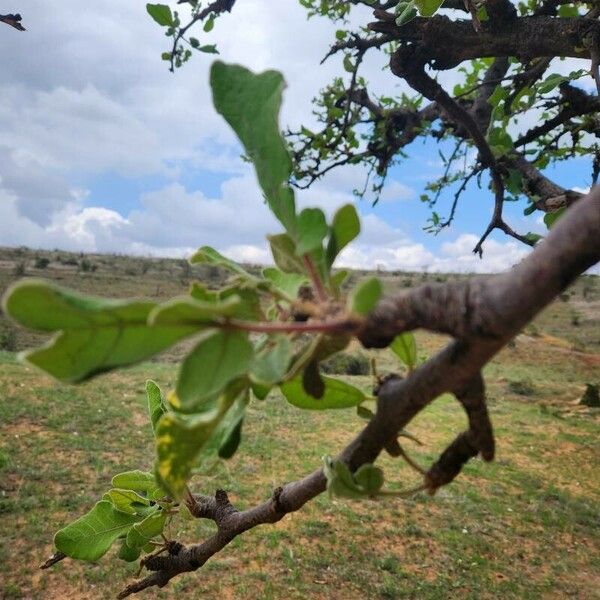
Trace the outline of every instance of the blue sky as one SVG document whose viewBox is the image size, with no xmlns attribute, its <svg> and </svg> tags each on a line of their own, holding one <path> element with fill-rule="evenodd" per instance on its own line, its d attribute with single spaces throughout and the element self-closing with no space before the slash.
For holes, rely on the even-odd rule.
<svg viewBox="0 0 600 600">
<path fill-rule="evenodd" d="M 23 34 L 6 27 L 0 30 L 0 50 L 4 58 L 0 110 L 0 244 L 162 256 L 186 256 L 197 246 L 209 244 L 237 259 L 255 262 L 269 261 L 264 236 L 280 229 L 264 207 L 251 170 L 239 157 L 241 151 L 232 133 L 213 110 L 207 83 L 210 57 L 199 56 L 173 76 L 159 58 L 169 43 L 145 13 L 144 3 L 100 0 L 83 9 L 73 0 L 50 3 L 33 0 L 18 7 L 29 30 Z M 356 202 L 363 219 L 363 233 L 355 246 L 344 253 L 340 262 L 351 267 L 446 271 L 500 271 L 519 261 L 529 250 L 512 239 L 494 234 L 486 246 L 482 261 L 470 252 L 491 213 L 491 194 L 472 185 L 463 197 L 453 227 L 435 237 L 422 231 L 430 212 L 418 199 L 426 183 L 442 171 L 435 142 L 417 143 L 410 148 L 411 157 L 393 170 L 383 199 L 375 208 L 365 201 Z M 223 61 L 239 62 L 257 70 L 276 68 L 284 72 L 289 83 L 282 112 L 282 125 L 311 124 L 310 99 L 341 69 L 337 57 L 320 68 L 318 62 L 328 49 L 335 27 L 325 21 L 307 20 L 297 1 L 243 0 L 230 15 L 220 21 L 205 43 L 217 42 Z M 330 215 L 337 206 L 352 200 L 352 188 L 360 186 L 365 173 L 354 167 L 333 174 L 297 197 L 300 206 L 321 205 Z M 366 61 L 364 73 L 378 93 L 394 94 L 407 89 L 385 69 L 385 57 L 375 55 Z M 589 161 L 579 160 L 555 168 L 560 184 L 584 190 L 589 184 Z M 524 218 L 522 203 L 507 206 L 506 216 L 518 231 L 545 231 L 538 215 Z M 439 212 L 444 215 L 451 199 L 447 196 L 440 201 Z M 555 66 L 554 71 L 572 70 L 571 62 Z M 367 10 L 357 15 L 358 22 L 369 22 Z M 457 75 L 449 72 L 442 77 L 449 85 Z"/>
</svg>

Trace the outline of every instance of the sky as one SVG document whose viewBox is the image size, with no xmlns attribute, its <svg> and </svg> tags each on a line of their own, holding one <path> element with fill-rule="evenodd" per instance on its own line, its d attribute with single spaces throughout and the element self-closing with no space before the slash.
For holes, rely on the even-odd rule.
<svg viewBox="0 0 600 600">
<path fill-rule="evenodd" d="M 83 5 L 78 0 L 2 2 L 1 12 L 21 12 L 27 33 L 4 26 L 0 29 L 0 54 L 3 58 L 0 99 L 0 245 L 155 256 L 188 256 L 199 246 L 210 245 L 235 260 L 265 264 L 271 262 L 264 236 L 281 229 L 264 204 L 252 170 L 240 159 L 241 149 L 233 133 L 213 108 L 207 79 L 212 56 L 198 55 L 173 75 L 159 56 L 169 45 L 161 30 L 146 14 L 144 1 L 101 0 Z M 355 202 L 362 218 L 362 236 L 339 257 L 339 266 L 373 269 L 484 272 L 498 272 L 509 268 L 528 254 L 528 247 L 495 232 L 485 246 L 483 260 L 472 254 L 472 249 L 490 217 L 492 199 L 488 190 L 470 189 L 461 203 L 454 225 L 437 236 L 422 231 L 430 212 L 418 199 L 426 183 L 442 173 L 436 144 L 417 142 L 410 147 L 410 158 L 394 168 L 379 205 L 354 199 L 351 190 L 361 187 L 365 173 L 358 167 L 335 171 L 308 190 L 297 192 L 298 206 L 320 206 L 330 215 L 344 203 Z M 273 68 L 283 71 L 288 83 L 281 118 L 282 127 L 312 124 L 310 99 L 336 75 L 344 72 L 337 56 L 320 66 L 337 28 L 323 19 L 309 19 L 297 0 L 239 0 L 232 13 L 221 19 L 210 34 L 196 32 L 202 43 L 217 43 L 222 61 L 239 63 L 258 71 Z M 397 94 L 407 88 L 386 70 L 386 57 L 374 53 L 365 63 L 364 73 L 378 93 Z M 589 164 L 578 159 L 557 169 L 561 184 L 583 190 L 589 188 Z M 523 217 L 521 205 L 507 207 L 507 218 L 517 231 L 545 233 L 540 216 Z M 443 196 L 439 212 L 444 215 L 452 198 Z M 362 23 L 370 21 L 368 11 L 356 16 Z M 451 84 L 456 73 L 443 74 L 445 83 Z M 554 71 L 569 70 L 575 65 L 559 65 Z"/>
</svg>

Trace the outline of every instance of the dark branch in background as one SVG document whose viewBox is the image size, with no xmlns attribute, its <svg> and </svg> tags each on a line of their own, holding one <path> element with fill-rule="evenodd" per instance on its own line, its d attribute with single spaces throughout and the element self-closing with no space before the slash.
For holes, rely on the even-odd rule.
<svg viewBox="0 0 600 600">
<path fill-rule="evenodd" d="M 365 347 L 386 347 L 397 334 L 417 327 L 448 333 L 457 338 L 443 350 L 411 373 L 406 379 L 389 378 L 378 389 L 376 414 L 366 427 L 338 456 L 353 472 L 363 464 L 373 462 L 386 447 L 394 447 L 401 430 L 432 401 L 443 393 L 453 392 L 467 413 L 469 428 L 454 440 L 425 474 L 425 486 L 432 494 L 439 487 L 453 480 L 467 460 L 479 453 L 488 461 L 494 457 L 494 440 L 485 402 L 481 369 L 529 321 L 579 275 L 600 260 L 600 189 L 596 188 L 572 207 L 539 246 L 519 265 L 506 274 L 456 283 L 423 286 L 383 301 L 369 316 L 357 335 Z M 197 570 L 241 533 L 262 524 L 279 522 L 287 513 L 296 511 L 326 489 L 326 480 L 321 468 L 300 480 L 276 489 L 269 500 L 254 508 L 243 511 L 237 511 L 224 491 L 218 490 L 214 497 L 196 496 L 190 505 L 192 514 L 215 522 L 218 531 L 203 543 L 187 546 L 171 542 L 168 555 L 149 557 L 144 564 L 151 574 L 126 587 L 118 596 L 124 598 L 153 586 L 162 587 L 179 574 Z"/>
<path fill-rule="evenodd" d="M 20 31 L 26 31 L 26 28 L 21 24 L 22 18 L 20 14 L 3 14 L 5 15 L 0 14 L 0 22 L 3 22 Z"/>
<path fill-rule="evenodd" d="M 509 235 L 528 245 L 534 245 L 528 238 L 517 233 L 505 222 L 502 216 L 502 212 L 504 201 L 504 184 L 500 168 L 490 147 L 474 116 L 446 93 L 439 83 L 438 83 L 425 72 L 425 62 L 419 46 L 411 44 L 403 47 L 393 54 L 390 65 L 392 72 L 399 77 L 404 78 L 412 88 L 440 106 L 453 121 L 463 127 L 479 151 L 479 160 L 483 167 L 490 170 L 495 199 L 493 215 L 487 228 L 473 250 L 481 256 L 483 243 L 494 229 L 500 229 Z M 489 112 L 476 100 L 473 107 L 480 121 L 489 122 Z M 506 70 L 505 59 L 495 62 L 496 67 L 493 71 L 492 77 L 501 76 Z M 484 87 L 482 91 L 483 99 L 487 101 L 488 88 Z"/>
<path fill-rule="evenodd" d="M 591 59 L 590 51 L 585 41 L 600 33 L 600 24 L 596 20 L 584 17 L 555 19 L 551 17 L 541 16 L 524 17 L 483 23 L 481 33 L 474 32 L 471 21 L 464 20 L 451 21 L 447 16 L 436 16 L 429 18 L 417 18 L 401 27 L 396 26 L 394 14 L 375 10 L 375 16 L 381 20 L 369 24 L 369 30 L 385 34 L 400 42 L 411 42 L 417 44 L 426 51 L 428 60 L 433 68 L 441 70 L 453 69 L 462 62 L 478 58 L 512 56 L 524 61 L 531 60 L 537 57 L 549 57 L 560 56 Z"/>
</svg>

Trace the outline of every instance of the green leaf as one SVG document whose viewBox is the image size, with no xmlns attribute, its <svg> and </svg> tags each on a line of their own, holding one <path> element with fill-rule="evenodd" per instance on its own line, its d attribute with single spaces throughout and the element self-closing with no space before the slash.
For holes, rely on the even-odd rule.
<svg viewBox="0 0 600 600">
<path fill-rule="evenodd" d="M 95 561 L 105 554 L 116 539 L 123 535 L 136 523 L 141 520 L 141 516 L 128 514 L 115 510 L 110 502 L 106 500 L 100 500 L 91 511 L 57 532 L 54 537 L 54 543 L 57 549 L 72 558 L 88 561 Z"/>
<path fill-rule="evenodd" d="M 328 228 L 324 214 L 322 210 L 318 208 L 305 208 L 297 217 L 297 228 L 296 255 L 301 256 L 322 247 L 323 241 L 328 232 Z"/>
<path fill-rule="evenodd" d="M 396 355 L 409 369 L 413 369 L 415 367 L 417 360 L 417 351 L 416 340 L 414 336 L 411 332 L 406 332 L 396 336 L 389 347 Z"/>
<path fill-rule="evenodd" d="M 366 420 L 370 420 L 374 417 L 374 413 L 368 408 L 364 406 L 360 405 L 358 406 L 357 407 L 357 415 L 362 418 Z"/>
<path fill-rule="evenodd" d="M 83 295 L 60 287 L 44 280 L 29 279 L 19 282 L 10 288 L 4 298 L 4 312 L 24 326 L 35 330 L 60 333 L 44 346 L 27 352 L 23 355 L 25 359 L 61 381 L 70 382 L 79 382 L 115 368 L 132 364 L 146 359 L 169 347 L 183 338 L 194 333 L 196 328 L 185 326 L 148 326 L 148 317 L 157 304 L 150 302 L 113 300 Z"/>
<path fill-rule="evenodd" d="M 181 497 L 200 454 L 212 450 L 217 451 L 223 440 L 224 433 L 231 430 L 230 421 L 236 421 L 245 408 L 245 401 L 236 399 L 245 388 L 247 382 L 240 380 L 231 384 L 220 397 L 217 407 L 211 411 L 200 415 L 186 416 L 170 413 L 164 414 L 157 426 L 157 453 L 156 476 L 161 485 L 176 499 Z M 232 415 L 227 413 L 234 404 Z"/>
<path fill-rule="evenodd" d="M 338 289 L 340 288 L 345 280 L 349 274 L 349 270 L 340 270 L 331 276 L 331 283 Z"/>
<path fill-rule="evenodd" d="M 198 48 L 199 51 L 204 53 L 213 54 L 219 54 L 219 52 L 216 45 L 214 44 L 210 44 L 206 45 L 203 45 Z"/>
<path fill-rule="evenodd" d="M 379 468 L 371 464 L 364 464 L 353 474 L 345 463 L 339 460 L 332 459 L 331 457 L 324 457 L 324 471 L 327 481 L 327 490 L 330 496 L 334 495 L 353 499 L 376 495 L 382 488 L 384 481 L 383 471 Z"/>
<path fill-rule="evenodd" d="M 182 363 L 179 373 L 176 389 L 176 397 L 174 402 L 170 399 L 177 409 L 183 412 L 198 412 L 209 411 L 213 409 L 217 400 L 217 396 L 231 381 L 247 372 L 253 355 L 253 349 L 246 332 L 226 330 L 213 330 L 206 333 Z"/>
<path fill-rule="evenodd" d="M 243 415 L 229 433 L 219 448 L 218 453 L 219 457 L 225 459 L 231 458 L 237 450 L 241 442 L 241 434 L 243 423 Z"/>
<path fill-rule="evenodd" d="M 534 245 L 538 243 L 544 237 L 540 235 L 533 232 L 528 232 L 524 237 L 532 244 Z"/>
<path fill-rule="evenodd" d="M 373 277 L 363 281 L 357 286 L 349 300 L 351 312 L 361 315 L 367 315 L 374 309 L 381 297 L 383 291 L 381 283 L 378 279 Z"/>
<path fill-rule="evenodd" d="M 330 267 L 343 248 L 358 236 L 360 232 L 360 221 L 354 205 L 350 204 L 346 204 L 339 209 L 334 216 L 332 224 L 330 238 L 328 242 L 326 254 L 327 264 Z"/>
<path fill-rule="evenodd" d="M 374 495 L 381 489 L 384 483 L 384 475 L 381 469 L 371 464 L 363 464 L 354 474 L 354 481 L 368 494 Z"/>
<path fill-rule="evenodd" d="M 418 15 L 417 10 L 415 7 L 414 1 L 409 2 L 400 2 L 396 7 L 401 9 L 398 13 L 398 9 L 395 13 L 398 15 L 395 21 L 396 25 L 401 26 L 409 22 L 414 19 Z"/>
<path fill-rule="evenodd" d="M 364 492 L 356 483 L 347 465 L 341 461 L 332 459 L 329 457 L 324 457 L 324 471 L 327 481 L 327 490 L 330 497 L 334 495 L 336 496 L 356 499 L 364 496 Z"/>
<path fill-rule="evenodd" d="M 278 120 L 285 82 L 281 74 L 275 71 L 267 71 L 258 75 L 239 65 L 230 65 L 217 61 L 212 65 L 210 78 L 215 108 L 228 122 L 237 134 L 254 165 L 259 183 L 264 193 L 271 210 L 289 232 L 295 232 L 295 202 L 293 193 L 287 183 L 292 172 L 292 163 L 287 147 L 279 129 Z"/>
<path fill-rule="evenodd" d="M 418 10 L 420 15 L 424 17 L 430 17 L 434 15 L 439 9 L 443 5 L 444 0 L 414 0 L 414 4 Z"/>
<path fill-rule="evenodd" d="M 203 302 L 187 296 L 175 298 L 155 308 L 150 315 L 149 321 L 152 326 L 158 326 L 183 327 L 196 333 L 201 330 L 215 325 L 224 317 L 230 317 L 235 316 L 241 302 L 239 297 L 232 296 L 221 302 Z"/>
<path fill-rule="evenodd" d="M 343 64 L 344 70 L 350 73 L 354 73 L 354 65 L 353 63 L 350 55 L 346 54 L 343 60 Z"/>
<path fill-rule="evenodd" d="M 245 279 L 251 280 L 255 280 L 256 278 L 245 270 L 242 266 L 220 254 L 220 253 L 211 247 L 207 246 L 204 246 L 199 249 L 196 252 L 188 261 L 192 264 L 210 264 L 224 268 L 240 276 Z"/>
<path fill-rule="evenodd" d="M 250 365 L 250 377 L 252 382 L 268 386 L 272 386 L 282 381 L 288 369 L 292 356 L 293 349 L 289 338 L 285 335 L 281 335 L 268 341 L 265 347 L 255 354 Z"/>
<path fill-rule="evenodd" d="M 272 386 L 251 382 L 251 388 L 254 395 L 258 400 L 264 400 L 268 395 L 272 388 Z"/>
<path fill-rule="evenodd" d="M 302 286 L 308 283 L 307 277 L 302 274 L 296 273 L 286 273 L 274 267 L 269 267 L 262 270 L 263 277 L 272 283 L 273 287 L 291 300 L 295 300 L 298 296 L 298 292 Z"/>
<path fill-rule="evenodd" d="M 136 561 L 139 557 L 141 553 L 141 548 L 132 548 L 128 546 L 125 539 L 123 539 L 121 545 L 118 555 L 118 559 L 119 558 L 127 562 L 132 562 Z"/>
<path fill-rule="evenodd" d="M 254 282 L 243 282 L 239 285 L 234 285 L 220 290 L 218 297 L 223 302 L 228 301 L 230 297 L 238 300 L 238 304 L 232 312 L 231 316 L 243 320 L 263 320 L 263 315 L 259 295 L 255 287 L 251 287 Z M 258 286 L 258 279 L 256 283 Z"/>
<path fill-rule="evenodd" d="M 295 244 L 291 237 L 287 234 L 280 234 L 267 236 L 270 244 L 271 250 L 275 263 L 279 269 L 287 273 L 304 273 L 304 265 L 301 259 L 297 256 Z"/>
<path fill-rule="evenodd" d="M 156 433 L 156 424 L 160 418 L 167 410 L 161 391 L 157 384 L 151 380 L 147 380 L 146 385 L 146 392 L 148 404 L 148 409 L 153 432 Z"/>
<path fill-rule="evenodd" d="M 170 8 L 168 5 L 160 4 L 151 4 L 146 4 L 146 9 L 148 13 L 153 19 L 157 23 L 162 26 L 174 26 L 174 21 L 173 16 Z"/>
<path fill-rule="evenodd" d="M 203 29 L 205 32 L 209 32 L 213 29 L 215 21 L 215 20 L 214 16 L 211 16 L 206 22 L 204 25 Z"/>
<path fill-rule="evenodd" d="M 359 389 L 340 380 L 324 376 L 321 376 L 324 386 L 324 391 L 323 396 L 319 399 L 314 398 L 305 392 L 301 376 L 298 376 L 293 379 L 281 385 L 280 388 L 283 394 L 289 403 L 299 408 L 311 410 L 340 409 L 357 406 L 366 400 L 365 394 Z"/>
<path fill-rule="evenodd" d="M 557 220 L 563 215 L 566 210 L 566 207 L 562 207 L 550 213 L 546 213 L 543 219 L 545 224 L 549 230 L 553 227 Z"/>
<path fill-rule="evenodd" d="M 113 477 L 111 483 L 114 488 L 137 491 L 145 494 L 148 498 L 155 499 L 159 498 L 165 495 L 153 473 L 136 470 L 119 473 Z"/>
<path fill-rule="evenodd" d="M 153 510 L 150 499 L 139 494 L 133 490 L 114 488 L 103 494 L 103 500 L 107 500 L 111 502 L 115 510 L 129 514 L 147 515 L 149 509 Z"/>
<path fill-rule="evenodd" d="M 557 87 L 562 83 L 569 80 L 569 78 L 565 76 L 556 73 L 552 73 L 542 81 L 538 86 L 538 92 L 542 94 L 548 93 L 553 90 Z"/>
<path fill-rule="evenodd" d="M 140 522 L 133 525 L 129 530 L 126 537 L 126 544 L 132 548 L 142 548 L 148 544 L 151 540 L 161 534 L 166 523 L 167 515 L 165 510 L 159 510 L 150 515 Z"/>
</svg>

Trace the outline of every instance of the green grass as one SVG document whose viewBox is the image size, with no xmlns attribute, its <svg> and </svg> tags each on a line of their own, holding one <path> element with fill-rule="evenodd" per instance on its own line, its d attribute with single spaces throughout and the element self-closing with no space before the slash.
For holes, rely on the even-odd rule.
<svg viewBox="0 0 600 600">
<path fill-rule="evenodd" d="M 600 537 L 600 478 L 597 467 L 600 451 L 598 411 L 573 412 L 558 418 L 535 403 L 520 401 L 491 375 L 491 388 L 504 390 L 505 396 L 492 402 L 491 410 L 498 437 L 498 459 L 492 465 L 472 460 L 457 481 L 431 498 L 423 494 L 406 501 L 388 500 L 353 502 L 320 497 L 276 526 L 265 526 L 244 534 L 196 574 L 181 577 L 167 590 L 147 592 L 149 598 L 170 598 L 176 593 L 190 597 L 273 598 L 489 598 L 594 597 L 598 588 Z M 37 573 L 36 566 L 52 552 L 52 532 L 91 507 L 116 472 L 132 468 L 151 468 L 153 448 L 145 412 L 144 381 L 150 375 L 166 387 L 174 381 L 175 370 L 172 364 L 153 363 L 108 375 L 78 387 L 64 387 L 5 355 L 0 356 L 0 383 L 4 394 L 0 407 L 0 517 L 3 531 L 0 548 L 5 573 L 0 589 L 2 598 L 111 598 L 133 574 L 133 567 L 118 562 L 109 554 L 93 566 L 63 561 L 49 572 Z M 338 451 L 362 425 L 352 410 L 315 414 L 288 407 L 280 396 L 274 395 L 250 408 L 241 449 L 233 460 L 215 465 L 209 473 L 195 477 L 194 488 L 207 494 L 223 486 L 241 509 L 266 498 L 276 485 L 299 477 L 318 466 L 321 455 Z M 409 430 L 424 442 L 424 447 L 406 446 L 421 464 L 429 464 L 466 422 L 458 404 L 450 397 L 438 400 L 414 421 Z M 391 487 L 407 487 L 416 484 L 417 476 L 401 461 L 381 457 Z M 185 542 L 204 539 L 214 527 L 201 521 L 172 529 L 170 535 Z M 368 377 L 355 377 L 354 383 L 367 387 Z M 535 382 L 538 376 L 531 368 L 528 376 Z"/>
</svg>

